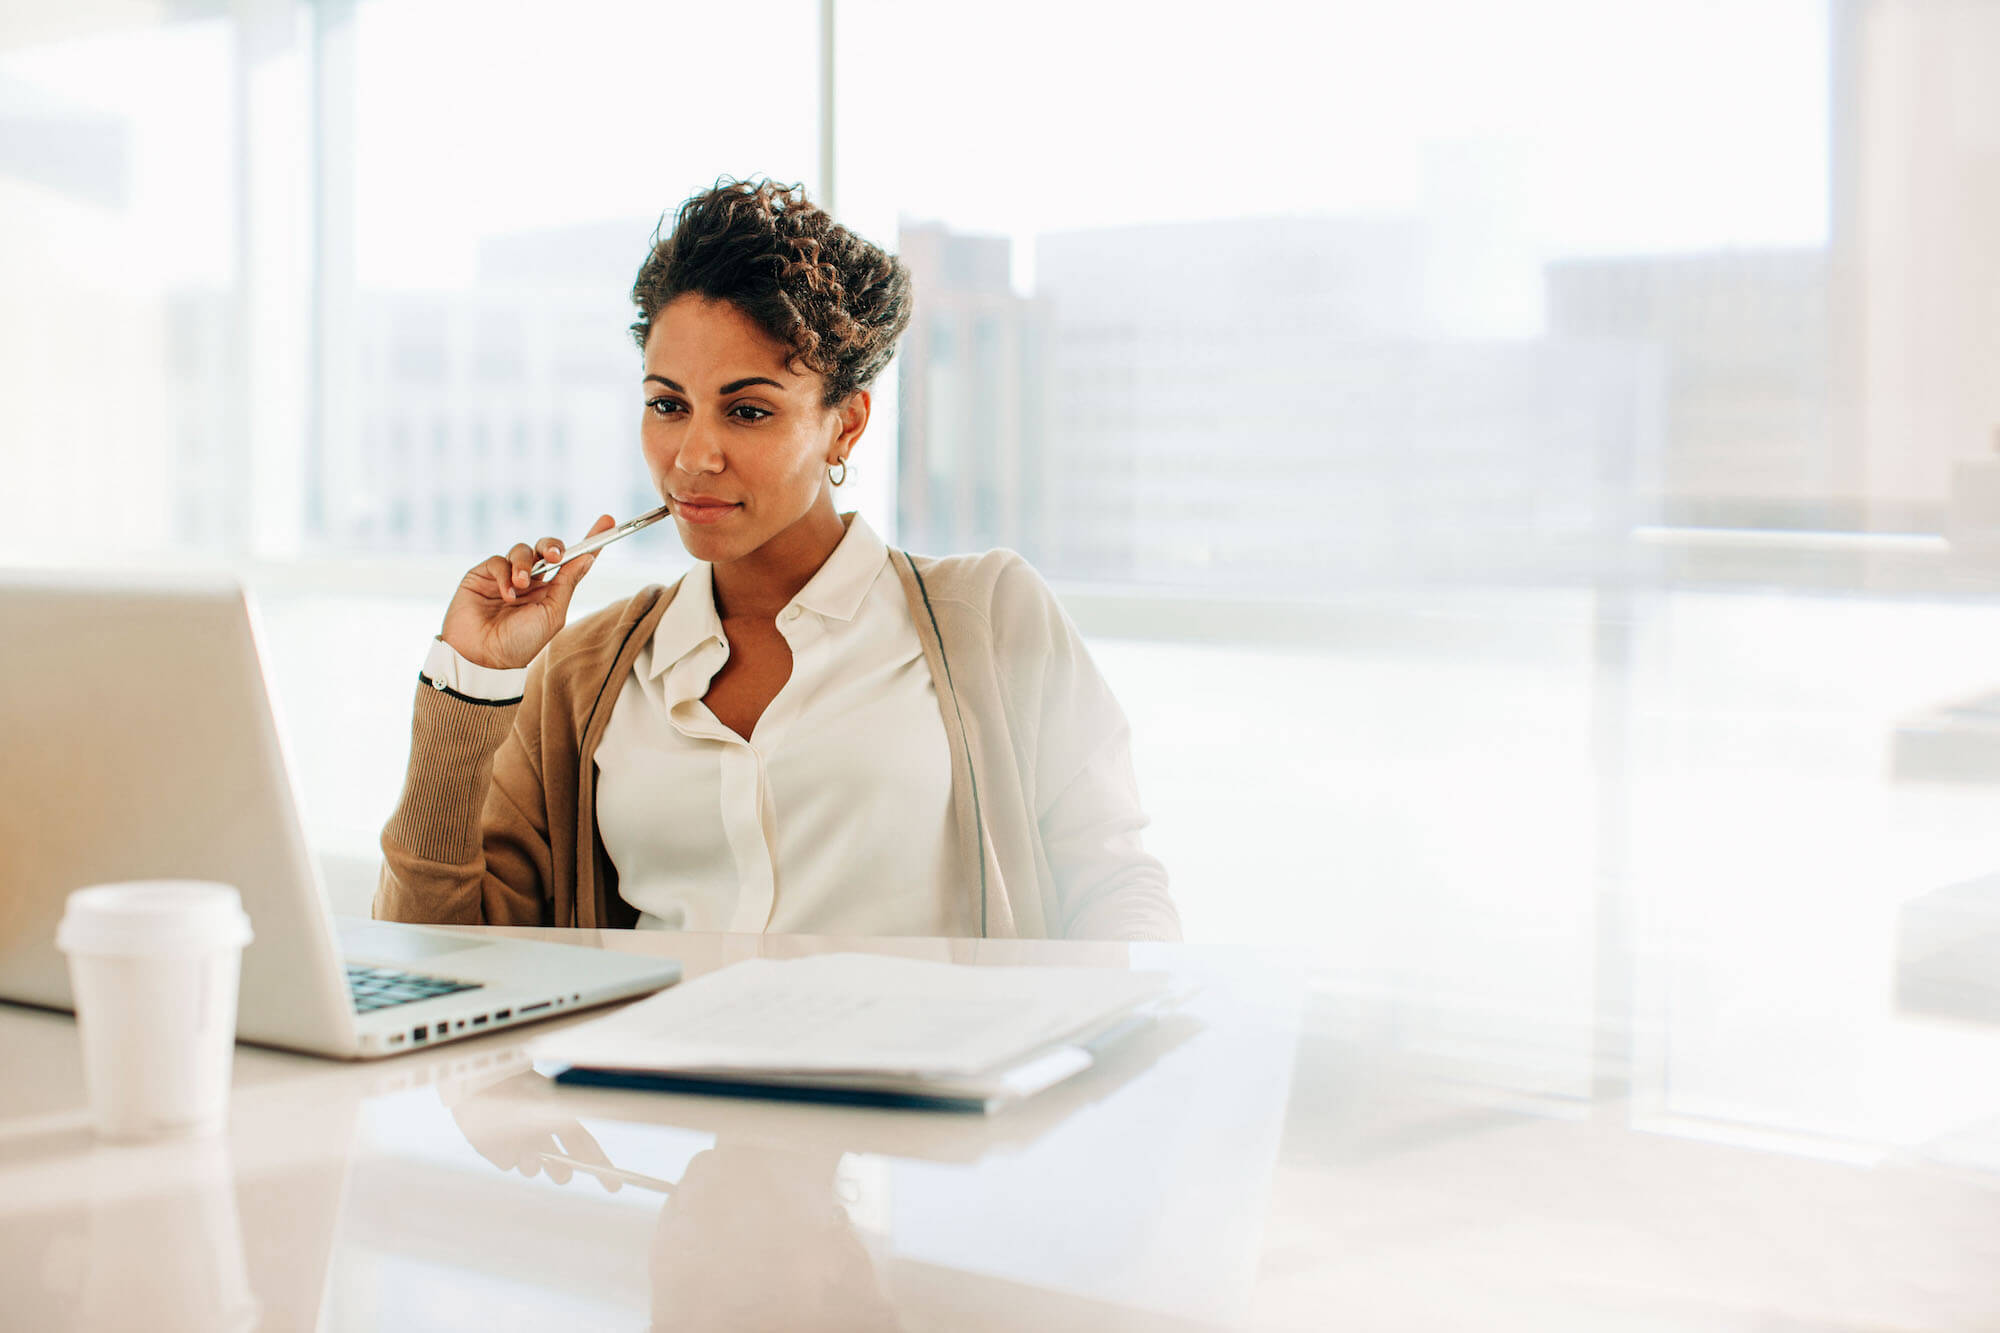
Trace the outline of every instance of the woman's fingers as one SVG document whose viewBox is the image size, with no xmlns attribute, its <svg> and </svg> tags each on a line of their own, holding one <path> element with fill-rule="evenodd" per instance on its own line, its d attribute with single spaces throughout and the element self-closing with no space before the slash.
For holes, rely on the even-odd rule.
<svg viewBox="0 0 2000 1333">
<path fill-rule="evenodd" d="M 492 581 L 494 596 L 503 598 L 510 589 L 512 566 L 506 557 L 496 555 L 485 561 L 475 572 L 482 574 Z"/>
<path fill-rule="evenodd" d="M 595 1138 L 579 1122 L 571 1120 L 552 1127 L 552 1132 L 564 1155 L 602 1166 L 612 1166 L 611 1161 Z"/>
<path fill-rule="evenodd" d="M 511 600 L 530 585 L 531 581 L 528 572 L 537 559 L 535 551 L 525 543 L 516 543 L 509 551 L 505 557 L 510 566 L 505 595 Z"/>
<path fill-rule="evenodd" d="M 502 619 L 511 621 L 504 608 L 521 605 L 535 605 L 552 597 L 557 629 L 574 588 L 594 563 L 595 555 L 579 557 L 538 578 L 530 572 L 538 561 L 559 562 L 568 548 L 561 539 L 547 535 L 533 544 L 516 543 L 505 554 L 493 556 L 471 570 L 461 591 L 446 615 L 447 627 L 458 621 L 466 633 L 484 633 L 478 625 L 497 626 Z M 616 525 L 609 514 L 598 517 L 587 535 L 594 536 Z M 480 598 L 484 602 L 460 602 L 466 597 Z M 490 592 L 480 587 L 483 582 Z"/>
<path fill-rule="evenodd" d="M 579 1122 L 570 1121 L 555 1127 L 552 1131 L 566 1156 L 591 1164 L 609 1167 L 613 1165 L 599 1144 Z M 598 1181 L 610 1192 L 617 1192 L 621 1184 L 614 1176 L 597 1176 Z"/>
</svg>

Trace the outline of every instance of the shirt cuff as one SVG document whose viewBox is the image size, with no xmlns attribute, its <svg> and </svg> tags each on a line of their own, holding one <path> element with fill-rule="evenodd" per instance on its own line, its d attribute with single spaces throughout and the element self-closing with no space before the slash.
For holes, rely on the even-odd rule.
<svg viewBox="0 0 2000 1333">
<path fill-rule="evenodd" d="M 492 702 L 511 702 L 524 697 L 527 668 L 509 669 L 487 668 L 466 660 L 441 638 L 434 638 L 423 669 L 424 679 L 435 688 L 451 690 L 469 698 Z"/>
</svg>

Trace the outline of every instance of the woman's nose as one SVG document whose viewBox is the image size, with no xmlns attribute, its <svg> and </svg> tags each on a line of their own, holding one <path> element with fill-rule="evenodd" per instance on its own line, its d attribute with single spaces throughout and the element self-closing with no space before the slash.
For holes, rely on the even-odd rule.
<svg viewBox="0 0 2000 1333">
<path fill-rule="evenodd" d="M 678 469 L 688 474 L 713 473 L 724 469 L 724 457 L 714 431 L 707 425 L 695 421 L 688 424 L 681 437 L 675 463 Z"/>
</svg>

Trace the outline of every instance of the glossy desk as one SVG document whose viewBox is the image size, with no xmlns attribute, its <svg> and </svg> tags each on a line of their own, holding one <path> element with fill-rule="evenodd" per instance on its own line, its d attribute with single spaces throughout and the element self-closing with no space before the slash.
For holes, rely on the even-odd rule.
<svg viewBox="0 0 2000 1333">
<path fill-rule="evenodd" d="M 1444 1077 L 1357 1015 L 1372 1003 L 1271 954 L 1053 943 L 883 941 L 542 931 L 515 933 L 677 956 L 694 976 L 740 958 L 859 948 L 993 965 L 1042 962 L 1170 968 L 1201 984 L 1187 1010 L 1074 1082 L 992 1118 L 556 1087 L 534 1071 L 522 1049 L 546 1024 L 358 1066 L 239 1047 L 230 1132 L 212 1142 L 100 1147 L 88 1135 L 74 1029 L 66 1016 L 0 1005 L 0 1327 L 11 1329 L 971 1329 L 1742 1330 L 2000 1329 L 2000 1164 L 1767 1141 L 1732 1145 L 1646 1126 L 1615 1087 L 1581 1098 L 1520 1097 L 1503 1078 Z M 1520 1047 L 1483 1053 L 1485 1069 L 1537 1057 Z"/>
</svg>

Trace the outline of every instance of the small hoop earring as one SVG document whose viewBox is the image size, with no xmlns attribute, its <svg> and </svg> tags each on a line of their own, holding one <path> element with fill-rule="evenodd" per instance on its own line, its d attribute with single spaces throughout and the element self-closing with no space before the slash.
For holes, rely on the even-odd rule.
<svg viewBox="0 0 2000 1333">
<path fill-rule="evenodd" d="M 832 469 L 828 469 L 832 485 L 838 487 L 845 482 L 847 474 L 846 460 L 843 458 L 838 462 L 839 476 L 832 475 Z"/>
</svg>

